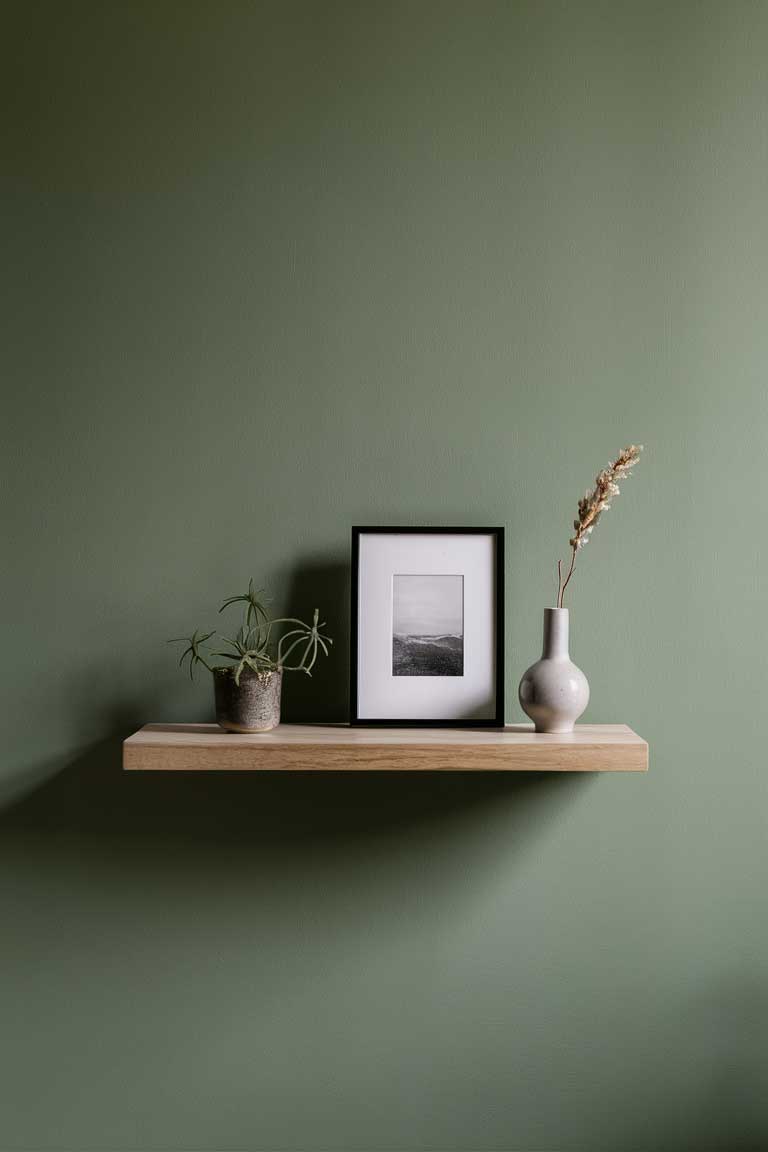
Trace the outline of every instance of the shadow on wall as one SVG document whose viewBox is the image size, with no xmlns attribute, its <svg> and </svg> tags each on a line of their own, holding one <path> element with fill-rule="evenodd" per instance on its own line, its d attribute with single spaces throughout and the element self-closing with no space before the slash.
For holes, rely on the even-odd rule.
<svg viewBox="0 0 768 1152">
<path fill-rule="evenodd" d="M 343 560 L 314 560 L 298 565 L 287 579 L 288 594 L 284 603 L 287 613 L 311 622 L 314 609 L 320 609 L 320 620 L 326 622 L 325 632 L 334 639 L 327 658 L 320 653 L 314 674 L 293 673 L 284 675 L 282 717 L 287 723 L 307 721 L 330 722 L 347 720 L 349 713 L 349 612 L 351 578 L 349 561 Z"/>
<path fill-rule="evenodd" d="M 768 998 L 761 982 L 747 964 L 724 975 L 720 981 L 703 983 L 671 1010 L 666 1018 L 667 1035 L 659 1038 L 648 1053 L 649 1069 L 648 1079 L 638 1078 L 637 1091 L 646 1093 L 647 1126 L 623 1131 L 620 1125 L 611 1128 L 606 1147 L 664 1152 L 764 1152 L 768 1147 L 768 1126 L 764 1105 L 768 1091 L 768 1062 L 765 1057 L 765 1039 L 768 1034 Z M 701 1075 L 694 1090 L 676 1100 L 673 1110 L 643 1085 L 654 1085 L 652 1072 L 662 1060 L 669 1064 L 679 1049 L 679 1037 L 686 1037 L 685 1051 L 690 1054 L 691 1046 L 700 1054 Z"/>
<path fill-rule="evenodd" d="M 0 839 L 13 860 L 14 845 L 36 841 L 38 866 L 51 875 L 51 885 L 81 886 L 87 876 L 120 907 L 124 899 L 131 907 L 142 890 L 169 907 L 186 906 L 193 897 L 203 907 L 217 906 L 214 917 L 240 916 L 243 905 L 267 924 L 291 925 L 321 918 L 326 930 L 347 933 L 391 921 L 390 935 L 436 927 L 472 905 L 478 891 L 507 883 L 510 870 L 588 785 L 589 776 L 572 774 L 503 773 L 156 773 L 122 772 L 122 731 L 85 750 L 39 788 L 0 815 Z"/>
<path fill-rule="evenodd" d="M 106 737 L 82 750 L 40 766 L 16 787 L 17 797 L 7 797 L 0 827 L 5 832 L 69 840 L 74 851 L 117 863 L 134 842 L 143 853 L 164 855 L 174 844 L 183 856 L 205 858 L 225 845 L 264 866 L 301 870 L 332 859 L 362 863 L 370 852 L 417 863 L 422 877 L 449 893 L 451 853 L 459 871 L 481 860 L 506 859 L 538 831 L 592 779 L 589 775 L 522 773 L 147 773 L 123 773 L 121 741 L 146 721 L 147 700 L 137 696 L 137 704 L 104 700 Z M 289 577 L 286 607 L 300 615 L 319 605 L 336 643 L 316 676 L 288 676 L 283 718 L 334 721 L 348 717 L 349 564 L 314 560 L 297 568 Z"/>
<path fill-rule="evenodd" d="M 122 771 L 122 739 L 130 733 L 127 728 L 93 745 L 68 762 L 49 766 L 48 780 L 22 799 L 10 805 L 0 817 L 0 826 L 75 833 L 81 837 L 134 836 L 285 845 L 298 842 L 331 840 L 351 843 L 372 835 L 397 835 L 438 824 L 443 829 L 472 818 L 481 819 L 504 808 L 520 839 L 546 819 L 550 801 L 553 811 L 592 779 L 588 774 L 391 772 L 151 773 Z"/>
<path fill-rule="evenodd" d="M 698 1139 L 690 1141 L 690 1147 L 719 1149 L 723 1152 L 764 1152 L 768 1147 L 768 1125 L 764 1104 L 768 1094 L 768 1060 L 766 1056 L 766 1038 L 768 1034 L 768 999 L 763 982 L 745 965 L 742 969 L 730 972 L 719 981 L 700 988 L 681 1009 L 681 1026 L 691 1034 L 700 1033 L 701 1050 L 707 1053 L 710 1069 L 709 1079 L 705 1086 L 698 1115 Z"/>
</svg>

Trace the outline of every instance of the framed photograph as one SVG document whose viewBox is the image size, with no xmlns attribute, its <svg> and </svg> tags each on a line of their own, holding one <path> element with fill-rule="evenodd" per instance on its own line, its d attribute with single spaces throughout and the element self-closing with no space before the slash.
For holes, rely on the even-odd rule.
<svg viewBox="0 0 768 1152">
<path fill-rule="evenodd" d="M 351 718 L 352 725 L 488 727 L 504 725 L 504 528 L 473 528 L 352 527 Z"/>
</svg>

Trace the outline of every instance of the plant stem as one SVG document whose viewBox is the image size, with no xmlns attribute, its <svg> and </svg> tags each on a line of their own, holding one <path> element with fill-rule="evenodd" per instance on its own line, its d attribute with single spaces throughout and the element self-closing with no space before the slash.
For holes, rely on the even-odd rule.
<svg viewBox="0 0 768 1152">
<path fill-rule="evenodd" d="M 563 605 L 563 599 L 565 591 L 571 579 L 575 566 L 577 550 L 576 547 L 572 547 L 572 556 L 569 570 L 564 583 L 560 586 L 557 607 L 562 609 Z M 558 571 L 560 574 L 560 563 L 558 560 Z"/>
</svg>

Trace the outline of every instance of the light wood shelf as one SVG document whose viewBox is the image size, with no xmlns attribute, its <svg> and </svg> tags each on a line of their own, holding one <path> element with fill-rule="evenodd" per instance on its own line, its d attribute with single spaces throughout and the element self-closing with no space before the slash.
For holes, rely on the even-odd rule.
<svg viewBox="0 0 768 1152">
<path fill-rule="evenodd" d="M 162 771 L 464 771 L 640 772 L 648 770 L 648 744 L 626 725 L 578 725 L 572 734 L 537 734 L 527 725 L 508 726 L 504 729 L 366 728 L 343 725 L 282 725 L 264 734 L 232 734 L 210 724 L 149 724 L 128 738 L 123 744 L 123 767 L 127 770 Z"/>
</svg>

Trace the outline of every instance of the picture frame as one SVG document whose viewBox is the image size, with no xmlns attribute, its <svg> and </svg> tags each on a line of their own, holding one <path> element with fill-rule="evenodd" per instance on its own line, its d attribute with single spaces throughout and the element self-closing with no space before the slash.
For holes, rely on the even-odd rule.
<svg viewBox="0 0 768 1152">
<path fill-rule="evenodd" d="M 351 543 L 350 722 L 353 726 L 402 727 L 504 727 L 504 527 L 353 526 Z"/>
</svg>

